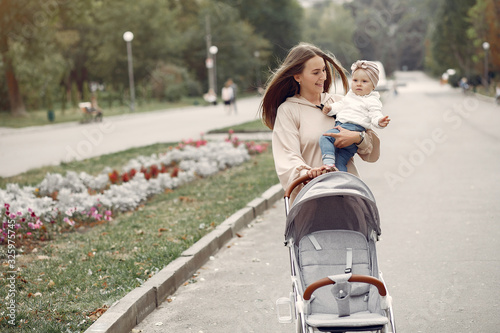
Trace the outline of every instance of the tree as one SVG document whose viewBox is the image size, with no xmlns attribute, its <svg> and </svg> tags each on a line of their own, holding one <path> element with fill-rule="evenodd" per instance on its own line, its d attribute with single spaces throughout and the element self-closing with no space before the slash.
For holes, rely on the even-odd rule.
<svg viewBox="0 0 500 333">
<path fill-rule="evenodd" d="M 302 35 L 302 29 L 303 9 L 297 0 L 275 0 L 271 1 L 265 0 L 255 0 L 251 1 L 243 0 L 219 0 L 237 9 L 242 19 L 248 21 L 249 24 L 254 27 L 256 33 L 268 40 L 272 45 L 272 53 L 275 59 L 271 59 L 272 67 L 279 61 L 283 59 L 291 48 L 301 41 Z"/>
<path fill-rule="evenodd" d="M 472 67 L 472 57 L 475 50 L 471 47 L 472 41 L 467 36 L 467 31 L 470 27 L 470 23 L 467 20 L 467 14 L 470 8 L 474 5 L 476 0 L 444 0 L 440 8 L 436 17 L 436 25 L 430 41 L 430 57 L 428 65 L 433 74 L 439 75 L 448 69 L 453 68 L 459 71 L 462 75 L 470 76 Z"/>
<path fill-rule="evenodd" d="M 210 33 L 212 44 L 218 47 L 216 59 L 218 89 L 222 87 L 222 83 L 230 77 L 236 82 L 241 90 L 252 89 L 256 84 L 255 73 L 260 61 L 264 61 L 268 58 L 271 48 L 269 41 L 256 33 L 252 25 L 242 19 L 238 10 L 222 1 L 201 1 L 198 10 L 197 16 L 188 30 L 184 34 L 187 43 L 186 50 L 182 55 L 187 67 L 194 70 L 198 79 L 204 83 L 204 90 L 208 91 L 207 69 L 205 65 L 205 60 L 207 56 L 206 41 L 207 34 Z M 260 58 L 255 58 L 255 51 L 260 51 Z M 207 18 L 209 21 L 210 31 L 207 31 Z"/>
<path fill-rule="evenodd" d="M 44 95 L 49 91 L 54 92 L 66 65 L 63 60 L 56 42 L 56 33 L 62 16 L 65 12 L 68 17 L 76 17 L 75 9 L 84 10 L 90 0 L 86 0 L 75 2 L 59 2 L 55 0 L 50 0 L 41 2 L 26 0 L 1 0 L 0 5 L 0 55 L 2 60 L 8 88 L 10 105 L 10 110 L 13 115 L 26 115 L 26 100 L 29 106 L 38 107 L 47 100 Z"/>
<path fill-rule="evenodd" d="M 500 2 L 493 0 L 477 0 L 476 4 L 468 10 L 468 21 L 470 25 L 466 35 L 472 40 L 475 48 L 475 53 L 473 57 L 473 60 L 476 65 L 476 71 L 481 72 L 483 64 L 482 61 L 484 57 L 484 50 L 482 47 L 482 42 L 488 42 L 490 45 L 489 53 L 494 56 L 489 57 L 492 66 L 489 68 L 493 71 L 500 71 Z"/>
<path fill-rule="evenodd" d="M 303 24 L 303 40 L 333 53 L 342 65 L 349 70 L 349 66 L 355 61 L 360 58 L 360 53 L 354 42 L 354 33 L 356 26 L 354 19 L 349 10 L 339 5 L 325 2 L 309 8 L 305 10 L 305 18 Z"/>
<path fill-rule="evenodd" d="M 17 116 L 21 116 L 26 114 L 26 109 L 21 94 L 19 84 L 17 78 L 13 59 L 13 55 L 10 49 L 9 35 L 19 32 L 22 28 L 20 22 L 24 21 L 28 16 L 32 16 L 34 13 L 26 0 L 15 1 L 11 0 L 5 0 L 0 3 L 0 11 L 2 14 L 0 17 L 0 54 L 2 59 L 8 90 L 11 114 Z"/>
</svg>

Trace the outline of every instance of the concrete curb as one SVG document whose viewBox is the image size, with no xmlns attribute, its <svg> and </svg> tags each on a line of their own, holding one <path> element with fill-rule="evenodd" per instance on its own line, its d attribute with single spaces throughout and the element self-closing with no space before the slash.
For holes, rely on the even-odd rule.
<svg viewBox="0 0 500 333">
<path fill-rule="evenodd" d="M 211 232 L 202 238 L 159 272 L 139 287 L 130 292 L 114 304 L 84 332 L 90 333 L 104 332 L 109 333 L 118 333 L 129 332 L 168 297 L 172 294 L 204 264 L 242 229 L 269 208 L 278 200 L 283 198 L 284 192 L 280 184 L 271 187 L 258 198 L 253 200 L 244 208 L 235 213 L 218 226 Z"/>
</svg>

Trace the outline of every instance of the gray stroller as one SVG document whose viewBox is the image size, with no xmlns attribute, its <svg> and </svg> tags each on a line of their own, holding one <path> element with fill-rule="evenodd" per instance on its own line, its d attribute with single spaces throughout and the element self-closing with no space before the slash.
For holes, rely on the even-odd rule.
<svg viewBox="0 0 500 333">
<path fill-rule="evenodd" d="M 285 243 L 289 249 L 291 265 L 292 291 L 289 297 L 277 299 L 278 318 L 280 322 L 289 323 L 296 319 L 296 332 L 304 333 L 323 332 L 391 332 L 396 333 L 390 297 L 378 267 L 375 244 L 381 234 L 379 216 L 373 195 L 367 186 L 357 177 L 345 172 L 331 172 L 313 179 L 303 187 L 290 208 L 289 203 L 290 195 L 295 187 L 310 179 L 306 177 L 296 180 L 285 193 L 286 224 Z"/>
</svg>

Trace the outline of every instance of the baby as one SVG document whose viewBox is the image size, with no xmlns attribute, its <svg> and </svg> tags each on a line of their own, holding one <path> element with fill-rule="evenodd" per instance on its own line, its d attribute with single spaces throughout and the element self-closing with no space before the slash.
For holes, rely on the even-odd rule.
<svg viewBox="0 0 500 333">
<path fill-rule="evenodd" d="M 358 60 L 351 66 L 352 74 L 352 79 L 351 88 L 344 98 L 340 101 L 323 107 L 322 112 L 327 115 L 336 117 L 336 127 L 326 133 L 339 133 L 338 126 L 351 131 L 356 131 L 360 132 L 360 141 L 356 144 L 360 144 L 363 140 L 365 131 L 373 126 L 381 129 L 386 127 L 390 121 L 388 116 L 384 117 L 381 111 L 382 107 L 379 93 L 374 91 L 379 79 L 379 70 L 377 64 L 374 62 L 363 60 Z M 347 171 L 347 162 L 357 153 L 357 145 L 353 144 L 347 147 L 339 149 L 334 146 L 335 138 L 325 135 L 320 138 L 319 142 L 322 153 L 322 160 L 327 170 L 334 170 Z"/>
</svg>

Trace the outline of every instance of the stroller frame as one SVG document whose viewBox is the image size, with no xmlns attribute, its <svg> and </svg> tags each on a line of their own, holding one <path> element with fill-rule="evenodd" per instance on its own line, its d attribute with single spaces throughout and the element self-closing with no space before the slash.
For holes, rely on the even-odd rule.
<svg viewBox="0 0 500 333">
<path fill-rule="evenodd" d="M 373 195 L 367 186 L 357 177 L 345 172 L 329 172 L 311 180 L 307 175 L 296 180 L 285 192 L 285 210 L 287 218 L 287 225 L 285 233 L 285 244 L 289 250 L 292 288 L 289 297 L 282 297 L 276 301 L 279 322 L 290 323 L 295 319 L 297 333 L 329 332 L 355 332 L 366 331 L 386 333 L 396 333 L 396 329 L 392 307 L 392 301 L 378 266 L 375 244 L 381 233 L 378 213 Z M 348 208 L 344 211 L 338 209 L 339 213 L 347 213 L 348 217 L 337 217 L 334 222 L 324 211 L 330 204 Z M 304 182 L 308 182 L 300 191 L 290 207 L 290 197 L 295 188 Z M 356 212 L 349 211 L 353 206 Z M 330 294 L 326 289 L 332 289 Z"/>
</svg>

